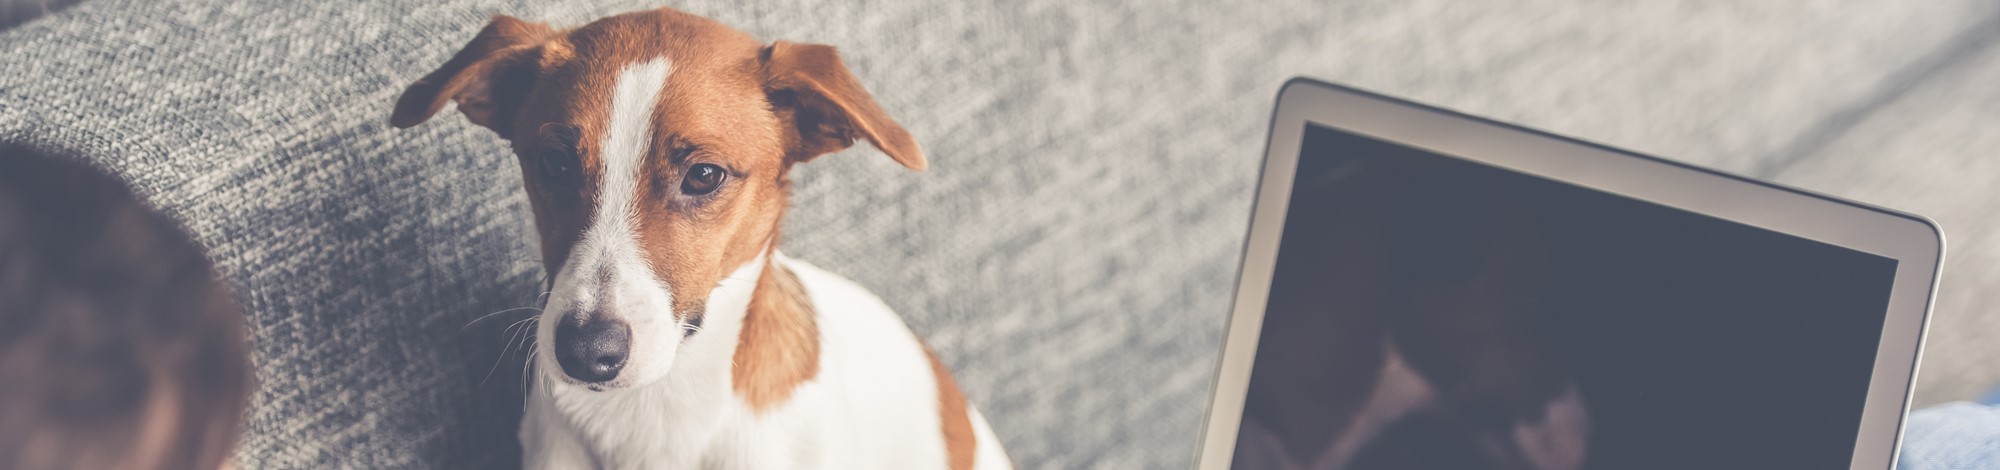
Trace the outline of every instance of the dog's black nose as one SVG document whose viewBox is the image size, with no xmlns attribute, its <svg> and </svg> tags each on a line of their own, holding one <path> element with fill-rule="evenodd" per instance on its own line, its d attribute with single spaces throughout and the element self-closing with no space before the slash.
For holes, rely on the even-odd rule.
<svg viewBox="0 0 2000 470">
<path fill-rule="evenodd" d="M 594 383 L 610 381 L 616 377 L 629 356 L 630 344 L 630 328 L 623 322 L 599 319 L 582 322 L 565 321 L 558 325 L 554 333 L 555 346 L 554 350 L 559 364 L 568 376 L 583 382 Z"/>
</svg>

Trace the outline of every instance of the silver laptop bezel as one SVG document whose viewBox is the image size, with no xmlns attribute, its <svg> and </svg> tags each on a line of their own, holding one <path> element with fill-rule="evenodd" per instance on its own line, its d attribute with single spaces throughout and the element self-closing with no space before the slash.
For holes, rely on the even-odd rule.
<svg viewBox="0 0 2000 470">
<path fill-rule="evenodd" d="M 1197 470 L 1228 470 L 1233 453 L 1303 135 L 1307 122 L 1451 157 L 1642 200 L 1895 259 L 1898 263 L 1850 469 L 1891 469 L 1896 456 L 1944 249 L 1943 233 L 1934 222 L 1923 217 L 1651 157 L 1303 78 L 1287 82 L 1280 92 L 1269 136 L 1233 305 L 1197 459 Z"/>
</svg>

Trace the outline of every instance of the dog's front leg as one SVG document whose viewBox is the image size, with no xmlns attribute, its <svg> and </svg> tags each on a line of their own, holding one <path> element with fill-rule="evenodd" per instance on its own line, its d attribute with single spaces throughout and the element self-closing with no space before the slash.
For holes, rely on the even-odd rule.
<svg viewBox="0 0 2000 470">
<path fill-rule="evenodd" d="M 530 395 L 519 431 L 519 438 L 523 448 L 522 463 L 525 470 L 569 470 L 596 469 L 601 467 L 581 439 L 580 435 L 565 421 L 561 418 L 547 401 Z"/>
<path fill-rule="evenodd" d="M 829 468 L 825 454 L 827 449 L 815 443 L 802 440 L 798 433 L 758 426 L 754 426 L 749 429 L 729 433 L 703 458 L 701 468 L 709 470 L 820 470 Z"/>
</svg>

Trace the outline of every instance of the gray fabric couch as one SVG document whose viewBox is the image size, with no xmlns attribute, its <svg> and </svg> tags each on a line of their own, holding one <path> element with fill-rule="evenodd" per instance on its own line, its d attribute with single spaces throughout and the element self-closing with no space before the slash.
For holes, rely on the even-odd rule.
<svg viewBox="0 0 2000 470">
<path fill-rule="evenodd" d="M 1312 75 L 1605 142 L 1944 216 L 1946 226 L 1992 234 L 1967 195 L 1911 197 L 1928 180 L 1966 188 L 2000 179 L 1959 171 L 1888 171 L 1867 155 L 1911 152 L 1972 166 L 1977 147 L 1930 153 L 1922 142 L 1841 139 L 1921 126 L 1946 139 L 1992 139 L 1943 121 L 1877 118 L 1896 109 L 1920 117 L 1930 85 L 1973 90 L 1995 67 L 1956 65 L 1995 55 L 1986 38 L 2000 7 L 1976 0 L 1900 4 L 1848 1 L 1713 4 L 1395 1 L 1145 4 L 1036 0 L 993 5 L 895 1 L 755 3 L 693 0 L 665 4 L 721 20 L 759 37 L 837 44 L 859 77 L 930 152 L 932 171 L 911 174 L 864 147 L 802 167 L 784 248 L 874 289 L 939 351 L 1024 468 L 1181 468 L 1189 463 L 1205 404 L 1272 98 L 1286 77 Z M 86 152 L 183 223 L 208 247 L 250 311 L 260 385 L 239 458 L 244 468 L 494 468 L 512 465 L 522 362 L 504 327 L 530 312 L 481 316 L 533 303 L 541 273 L 520 238 L 527 221 L 518 172 L 500 140 L 452 115 L 402 132 L 386 124 L 397 92 L 456 50 L 495 12 L 564 25 L 664 3 L 626 0 L 538 3 L 503 0 L 344 3 L 267 0 L 92 0 L 0 34 L 0 139 Z M 1932 351 L 1992 360 L 1976 338 L 2000 326 L 1945 296 Z M 1971 391 L 2000 375 L 1976 366 L 1956 365 L 1952 378 L 1925 379 L 1933 401 Z M 1953 252 L 1992 260 L 1993 250 L 1977 244 Z M 1989 106 L 1960 114 L 2000 122 Z"/>
</svg>

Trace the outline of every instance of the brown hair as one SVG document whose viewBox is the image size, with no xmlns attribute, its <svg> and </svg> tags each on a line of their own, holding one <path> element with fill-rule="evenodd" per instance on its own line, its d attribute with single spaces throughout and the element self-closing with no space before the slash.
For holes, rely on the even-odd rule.
<svg viewBox="0 0 2000 470">
<path fill-rule="evenodd" d="M 0 469 L 210 469 L 222 468 L 234 446 L 251 383 L 242 312 L 199 249 L 171 220 L 147 208 L 119 181 L 71 158 L 0 143 Z"/>
</svg>

